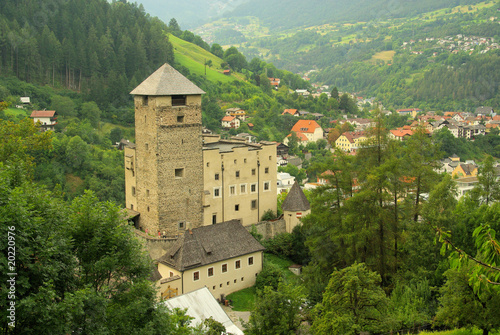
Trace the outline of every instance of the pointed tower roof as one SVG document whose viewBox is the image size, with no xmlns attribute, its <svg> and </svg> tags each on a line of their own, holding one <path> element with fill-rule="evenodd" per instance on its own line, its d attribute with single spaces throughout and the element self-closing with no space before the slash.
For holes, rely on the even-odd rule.
<svg viewBox="0 0 500 335">
<path fill-rule="evenodd" d="M 158 69 L 133 90 L 129 94 L 136 95 L 159 96 L 184 95 L 198 95 L 206 93 L 198 87 L 167 63 L 166 63 Z"/>
<path fill-rule="evenodd" d="M 310 204 L 302 190 L 299 185 L 297 181 L 295 182 L 282 204 L 282 211 L 291 211 L 293 212 L 298 211 L 305 211 L 310 209 Z"/>
</svg>

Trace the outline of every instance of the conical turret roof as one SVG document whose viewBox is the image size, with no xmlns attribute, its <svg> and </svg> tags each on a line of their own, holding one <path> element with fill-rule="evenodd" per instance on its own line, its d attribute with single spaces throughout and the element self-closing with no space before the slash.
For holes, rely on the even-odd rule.
<svg viewBox="0 0 500 335">
<path fill-rule="evenodd" d="M 158 96 L 185 95 L 198 95 L 206 93 L 198 87 L 171 66 L 166 63 L 153 73 L 131 92 L 130 94 L 135 95 Z"/>
<path fill-rule="evenodd" d="M 310 209 L 310 204 L 302 190 L 299 185 L 296 180 L 282 204 L 282 211 L 290 211 L 294 212 L 299 211 L 305 211 Z"/>
</svg>

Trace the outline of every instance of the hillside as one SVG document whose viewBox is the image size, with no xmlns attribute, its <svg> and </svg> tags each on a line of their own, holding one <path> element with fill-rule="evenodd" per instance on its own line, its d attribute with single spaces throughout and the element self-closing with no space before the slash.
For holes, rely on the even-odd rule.
<svg viewBox="0 0 500 335">
<path fill-rule="evenodd" d="M 205 76 L 205 70 L 206 72 L 206 78 L 210 81 L 230 82 L 236 79 L 235 75 L 228 76 L 223 74 L 223 69 L 221 65 L 223 60 L 209 52 L 198 46 L 189 42 L 187 42 L 169 33 L 168 37 L 173 46 L 175 60 L 181 65 L 189 69 L 190 72 L 201 76 Z M 206 62 L 211 62 L 211 66 L 205 66 Z"/>
<path fill-rule="evenodd" d="M 206 39 L 237 46 L 249 59 L 257 57 L 272 63 L 278 67 L 297 73 L 310 73 L 309 77 L 315 84 L 336 86 L 343 91 L 355 92 L 362 96 L 375 97 L 387 107 L 397 108 L 412 105 L 425 109 L 452 110 L 469 110 L 482 104 L 498 106 L 498 85 L 490 85 L 497 81 L 496 74 L 488 70 L 497 66 L 495 56 L 500 38 L 500 26 L 498 18 L 498 4 L 488 1 L 430 11 L 404 18 L 383 19 L 352 23 L 331 22 L 321 25 L 317 23 L 305 29 L 291 29 L 283 32 L 267 29 L 265 21 L 254 17 L 240 18 L 227 18 L 206 25 L 195 31 Z M 430 82 L 430 78 L 440 78 L 448 78 L 445 82 Z M 479 86 L 471 84 L 479 80 L 484 84 Z M 458 72 L 455 78 L 451 78 L 452 72 Z M 442 71 L 448 67 L 454 71 Z"/>
</svg>

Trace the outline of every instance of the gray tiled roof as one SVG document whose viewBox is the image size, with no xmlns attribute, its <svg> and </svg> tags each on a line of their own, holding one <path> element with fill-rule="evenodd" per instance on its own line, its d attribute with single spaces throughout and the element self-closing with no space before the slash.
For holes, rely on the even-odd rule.
<svg viewBox="0 0 500 335">
<path fill-rule="evenodd" d="M 166 63 L 152 74 L 131 92 L 129 94 L 136 95 L 159 96 L 182 95 L 195 95 L 204 94 L 205 92 L 198 87 L 171 66 Z"/>
<path fill-rule="evenodd" d="M 205 226 L 186 231 L 178 240 L 176 244 L 162 257 L 158 261 L 179 271 L 184 271 L 188 269 L 210 264 L 259 251 L 266 249 L 242 226 L 238 219 L 226 222 L 220 223 L 213 225 Z"/>
<path fill-rule="evenodd" d="M 310 209 L 310 204 L 299 185 L 296 180 L 282 204 L 282 211 L 305 211 Z"/>
</svg>

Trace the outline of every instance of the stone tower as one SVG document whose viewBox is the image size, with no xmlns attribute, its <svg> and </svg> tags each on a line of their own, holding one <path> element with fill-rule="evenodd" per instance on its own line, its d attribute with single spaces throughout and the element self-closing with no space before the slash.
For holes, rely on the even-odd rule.
<svg viewBox="0 0 500 335">
<path fill-rule="evenodd" d="M 156 235 L 158 231 L 169 236 L 177 235 L 186 229 L 203 226 L 203 171 L 201 94 L 205 93 L 181 74 L 166 63 L 131 92 L 134 96 L 135 110 L 135 129 L 136 141 L 135 146 L 128 147 L 125 151 L 126 207 L 140 213 L 138 221 L 138 227 Z"/>
</svg>

